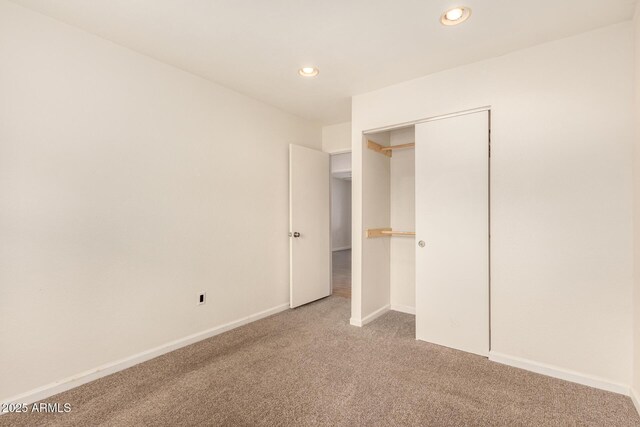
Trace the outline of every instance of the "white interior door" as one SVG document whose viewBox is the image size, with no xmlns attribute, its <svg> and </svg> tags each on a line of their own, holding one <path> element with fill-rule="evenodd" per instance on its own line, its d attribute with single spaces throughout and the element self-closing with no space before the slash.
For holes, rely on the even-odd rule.
<svg viewBox="0 0 640 427">
<path fill-rule="evenodd" d="M 415 129 L 416 147 L 416 332 L 417 339 L 481 355 L 488 355 L 489 345 L 489 112 L 484 111 L 418 124 Z"/>
<path fill-rule="evenodd" d="M 293 308 L 330 295 L 331 291 L 330 206 L 330 158 L 328 154 L 301 146 L 290 145 L 290 173 L 289 177 L 290 189 L 290 306 Z"/>
</svg>

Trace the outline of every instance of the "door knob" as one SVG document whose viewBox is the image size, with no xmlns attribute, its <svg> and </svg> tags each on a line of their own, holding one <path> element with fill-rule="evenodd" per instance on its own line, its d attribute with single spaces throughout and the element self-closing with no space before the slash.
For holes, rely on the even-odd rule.
<svg viewBox="0 0 640 427">
<path fill-rule="evenodd" d="M 297 238 L 301 236 L 302 235 L 298 232 L 294 232 L 293 235 L 293 237 Z"/>
<path fill-rule="evenodd" d="M 418 243 L 418 246 L 422 248 L 425 247 L 425 242 L 422 240 L 421 239 Z"/>
</svg>

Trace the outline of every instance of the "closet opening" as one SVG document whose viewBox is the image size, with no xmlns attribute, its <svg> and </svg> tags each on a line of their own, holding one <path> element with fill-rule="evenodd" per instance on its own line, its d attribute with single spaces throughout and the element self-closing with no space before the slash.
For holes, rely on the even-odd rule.
<svg viewBox="0 0 640 427">
<path fill-rule="evenodd" d="M 362 266 L 359 281 L 359 315 L 350 322 L 357 326 L 363 326 L 390 310 L 414 314 L 416 339 L 484 356 L 490 352 L 490 242 L 489 238 L 490 132 L 490 109 L 485 107 L 363 133 L 361 180 L 362 220 L 361 251 L 355 256 Z"/>
<path fill-rule="evenodd" d="M 363 307 L 365 313 L 375 312 L 379 307 L 387 306 L 392 310 L 415 315 L 416 262 L 415 182 L 415 126 L 411 125 L 385 131 L 365 134 L 363 152 L 363 184 L 368 203 L 363 208 L 364 239 L 363 244 L 363 260 L 366 266 L 363 272 Z"/>
<path fill-rule="evenodd" d="M 351 162 L 351 152 L 345 152 L 331 155 L 331 250 L 332 270 L 331 281 L 332 295 L 350 299 L 351 295 L 351 245 L 352 235 L 351 228 L 352 202 L 351 179 L 352 175 Z"/>
</svg>

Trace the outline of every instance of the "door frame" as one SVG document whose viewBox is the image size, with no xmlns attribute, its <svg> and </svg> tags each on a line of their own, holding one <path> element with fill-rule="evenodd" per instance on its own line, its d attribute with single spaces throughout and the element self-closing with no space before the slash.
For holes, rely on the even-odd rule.
<svg viewBox="0 0 640 427">
<path fill-rule="evenodd" d="M 362 135 L 363 139 L 368 134 L 391 131 L 413 126 L 422 123 L 439 120 L 486 111 L 488 112 L 488 128 L 489 132 L 488 139 L 488 174 L 487 178 L 488 192 L 488 292 L 488 312 L 489 316 L 488 323 L 489 348 L 488 353 L 492 348 L 492 336 L 491 332 L 492 328 L 491 291 L 492 254 L 491 247 L 491 186 L 491 145 L 492 123 L 492 105 L 488 105 L 480 107 L 428 117 L 381 127 L 363 130 Z"/>
<path fill-rule="evenodd" d="M 329 203 L 330 213 L 330 226 L 329 230 L 330 236 L 330 283 L 330 295 L 333 295 L 333 236 L 332 229 L 333 223 L 332 218 L 333 206 L 332 199 L 334 189 L 333 184 L 332 165 L 331 161 L 334 155 L 339 155 L 343 154 L 352 153 L 352 149 L 345 149 L 341 150 L 338 150 L 326 153 L 330 156 L 329 168 L 330 184 L 330 199 Z M 352 235 L 350 244 L 352 249 L 353 245 L 353 233 Z M 353 206 L 353 197 L 350 202 Z M 351 173 L 353 170 L 352 165 L 351 167 Z"/>
</svg>

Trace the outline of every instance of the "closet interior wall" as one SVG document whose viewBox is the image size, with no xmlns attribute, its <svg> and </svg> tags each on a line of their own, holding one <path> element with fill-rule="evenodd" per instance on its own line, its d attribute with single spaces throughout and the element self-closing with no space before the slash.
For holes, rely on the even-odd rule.
<svg viewBox="0 0 640 427">
<path fill-rule="evenodd" d="M 385 147 L 410 143 L 414 142 L 415 132 L 413 127 L 365 135 L 363 143 L 363 221 L 364 229 L 362 264 L 362 315 L 365 322 L 389 309 L 415 314 L 415 238 L 411 236 L 390 236 L 366 238 L 366 229 L 390 228 L 394 231 L 415 231 L 415 149 L 405 149 L 393 150 L 391 157 L 367 148 L 367 142 L 372 141 Z"/>
</svg>

